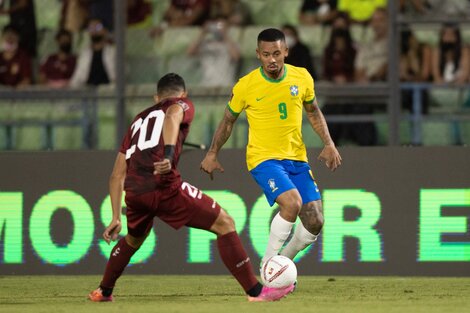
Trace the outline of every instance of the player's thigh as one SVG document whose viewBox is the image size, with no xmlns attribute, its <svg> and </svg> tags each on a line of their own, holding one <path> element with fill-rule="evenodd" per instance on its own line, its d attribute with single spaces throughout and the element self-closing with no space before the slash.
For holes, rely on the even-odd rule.
<svg viewBox="0 0 470 313">
<path fill-rule="evenodd" d="M 162 220 L 174 228 L 177 229 L 183 226 L 202 229 L 209 230 L 219 216 L 221 209 L 220 205 L 216 201 L 199 190 L 195 187 L 186 182 L 182 182 L 181 188 L 180 188 L 175 196 L 161 203 L 157 216 Z"/>
<path fill-rule="evenodd" d="M 269 160 L 264 162 L 263 162 L 256 167 L 250 171 L 251 175 L 262 189 L 271 207 L 275 203 L 278 197 L 285 192 L 297 188 L 291 180 L 283 162 L 278 160 Z"/>
<path fill-rule="evenodd" d="M 154 204 L 154 199 L 155 195 L 151 192 L 140 195 L 126 195 L 125 202 L 126 200 L 127 209 L 126 213 L 128 233 L 130 235 L 138 241 L 138 238 L 145 238 L 148 234 L 153 226 L 153 222 L 155 215 L 152 209 Z"/>
<path fill-rule="evenodd" d="M 233 219 L 226 211 L 222 209 L 221 208 L 220 213 L 215 221 L 209 230 L 210 231 L 220 236 L 235 231 L 235 224 Z"/>
<path fill-rule="evenodd" d="M 290 174 L 290 178 L 293 183 L 300 194 L 303 204 L 307 204 L 313 201 L 321 200 L 321 195 L 319 189 L 317 185 L 310 167 L 307 162 L 294 162 L 294 170 Z"/>
</svg>

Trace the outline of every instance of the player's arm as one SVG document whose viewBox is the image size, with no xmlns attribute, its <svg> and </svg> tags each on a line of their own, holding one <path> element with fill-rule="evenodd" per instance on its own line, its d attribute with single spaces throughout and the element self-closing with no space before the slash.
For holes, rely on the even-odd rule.
<svg viewBox="0 0 470 313">
<path fill-rule="evenodd" d="M 222 121 L 219 124 L 217 129 L 213 137 L 211 145 L 204 159 L 201 163 L 200 169 L 202 170 L 210 175 L 211 179 L 213 179 L 213 171 L 217 169 L 222 172 L 224 171 L 217 159 L 217 155 L 219 151 L 229 138 L 232 132 L 234 123 L 235 123 L 238 117 L 238 114 L 231 111 L 227 105 L 224 114 Z"/>
<path fill-rule="evenodd" d="M 119 152 L 116 158 L 112 172 L 109 179 L 109 192 L 111 200 L 112 210 L 112 219 L 110 223 L 103 233 L 103 237 L 108 244 L 112 241 L 116 240 L 122 227 L 121 220 L 122 196 L 124 184 L 125 176 L 126 178 L 127 166 L 125 156 L 125 154 Z"/>
<path fill-rule="evenodd" d="M 163 125 L 163 139 L 165 147 L 165 156 L 164 160 L 154 163 L 154 174 L 166 174 L 171 170 L 173 157 L 181 122 L 182 122 L 184 116 L 184 112 L 182 107 L 178 104 L 174 104 L 167 109 L 164 120 Z"/>
<path fill-rule="evenodd" d="M 324 161 L 328 168 L 334 171 L 337 167 L 341 165 L 341 157 L 330 135 L 326 121 L 317 103 L 316 99 L 314 99 L 313 102 L 308 103 L 304 103 L 304 107 L 306 111 L 308 120 L 314 131 L 318 134 L 322 141 L 324 145 L 324 147 L 318 158 L 320 161 Z"/>
</svg>

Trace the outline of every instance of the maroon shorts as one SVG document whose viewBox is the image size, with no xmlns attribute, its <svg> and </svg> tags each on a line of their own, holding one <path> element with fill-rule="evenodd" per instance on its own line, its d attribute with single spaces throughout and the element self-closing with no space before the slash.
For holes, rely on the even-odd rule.
<svg viewBox="0 0 470 313">
<path fill-rule="evenodd" d="M 127 221 L 128 233 L 134 237 L 141 237 L 147 234 L 153 226 L 153 218 L 157 217 L 172 227 L 176 229 L 186 226 L 200 229 L 209 230 L 215 221 L 219 214 L 221 209 L 217 202 L 203 193 L 195 187 L 183 181 L 180 185 L 172 189 L 158 190 L 138 195 L 126 194 L 125 200 L 127 207 Z"/>
</svg>

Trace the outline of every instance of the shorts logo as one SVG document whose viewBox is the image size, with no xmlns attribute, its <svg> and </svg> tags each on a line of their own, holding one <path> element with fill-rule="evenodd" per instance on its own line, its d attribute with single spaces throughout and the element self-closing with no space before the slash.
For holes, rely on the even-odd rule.
<svg viewBox="0 0 470 313">
<path fill-rule="evenodd" d="M 298 87 L 297 85 L 291 85 L 290 88 L 290 94 L 293 96 L 298 96 L 299 92 Z"/>
<path fill-rule="evenodd" d="M 272 192 L 274 192 L 279 188 L 277 187 L 276 186 L 275 181 L 274 179 L 269 179 L 268 181 L 269 187 L 270 187 Z"/>
<path fill-rule="evenodd" d="M 116 251 L 111 254 L 115 257 L 120 253 L 120 247 L 119 247 L 115 250 Z"/>
</svg>

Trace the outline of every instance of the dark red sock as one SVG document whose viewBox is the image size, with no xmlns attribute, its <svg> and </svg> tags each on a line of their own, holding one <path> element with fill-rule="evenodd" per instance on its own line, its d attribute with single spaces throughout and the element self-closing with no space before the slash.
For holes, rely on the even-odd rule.
<svg viewBox="0 0 470 313">
<path fill-rule="evenodd" d="M 119 278 L 133 255 L 138 249 L 136 249 L 127 244 L 125 238 L 121 238 L 111 251 L 110 257 L 107 264 L 103 278 L 100 286 L 108 288 L 113 288 L 117 279 Z"/>
<path fill-rule="evenodd" d="M 254 274 L 251 262 L 245 250 L 237 233 L 235 231 L 221 236 L 217 237 L 217 243 L 220 255 L 225 265 L 246 292 L 259 283 Z"/>
</svg>

